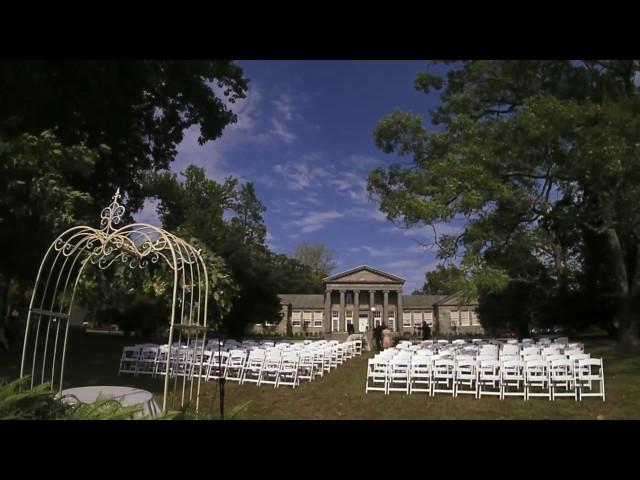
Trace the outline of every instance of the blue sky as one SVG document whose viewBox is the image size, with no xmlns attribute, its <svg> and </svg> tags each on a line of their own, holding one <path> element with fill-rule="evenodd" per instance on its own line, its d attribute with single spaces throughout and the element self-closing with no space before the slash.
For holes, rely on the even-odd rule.
<svg viewBox="0 0 640 480">
<path fill-rule="evenodd" d="M 378 150 L 374 144 L 373 131 L 377 122 L 397 108 L 423 114 L 428 121 L 428 110 L 436 99 L 412 89 L 416 73 L 426 68 L 425 61 L 238 61 L 250 81 L 247 98 L 231 107 L 238 115 L 238 123 L 226 128 L 221 139 L 199 146 L 197 142 L 198 131 L 195 127 L 187 131 L 171 170 L 181 172 L 189 163 L 204 167 L 210 177 L 220 181 L 230 175 L 255 183 L 258 196 L 267 208 L 265 216 L 270 248 L 279 253 L 291 253 L 298 243 L 326 243 L 334 252 L 338 263 L 334 273 L 367 264 L 405 278 L 405 294 L 423 286 L 425 272 L 436 266 L 435 251 L 419 246 L 432 240 L 431 227 L 415 227 L 409 230 L 388 221 L 380 212 L 377 203 L 367 199 L 366 180 L 369 171 L 377 166 L 385 166 L 400 160 Z M 159 224 L 151 201 L 137 218 Z M 438 234 L 449 229 L 444 224 Z"/>
</svg>

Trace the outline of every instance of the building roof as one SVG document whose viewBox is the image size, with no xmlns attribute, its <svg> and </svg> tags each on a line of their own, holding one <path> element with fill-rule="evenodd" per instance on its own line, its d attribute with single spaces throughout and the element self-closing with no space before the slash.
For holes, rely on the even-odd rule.
<svg viewBox="0 0 640 480">
<path fill-rule="evenodd" d="M 457 292 L 455 293 L 444 297 L 436 302 L 437 306 L 442 306 L 446 305 L 449 306 L 454 305 L 452 306 L 461 305 L 478 305 L 477 299 L 464 300 L 462 292 Z"/>
<path fill-rule="evenodd" d="M 282 304 L 291 304 L 295 308 L 324 308 L 324 295 L 320 294 L 278 294 Z"/>
<path fill-rule="evenodd" d="M 355 273 L 362 271 L 368 271 L 386 278 L 393 281 L 401 283 L 405 283 L 405 280 L 392 274 L 374 268 L 366 265 L 362 265 L 346 271 L 340 272 L 334 275 L 324 278 L 322 282 L 333 282 L 344 278 Z"/>
<path fill-rule="evenodd" d="M 402 295 L 402 305 L 403 309 L 420 308 L 433 308 L 436 303 L 441 300 L 447 297 L 443 295 L 427 295 L 417 294 L 415 295 Z"/>
</svg>

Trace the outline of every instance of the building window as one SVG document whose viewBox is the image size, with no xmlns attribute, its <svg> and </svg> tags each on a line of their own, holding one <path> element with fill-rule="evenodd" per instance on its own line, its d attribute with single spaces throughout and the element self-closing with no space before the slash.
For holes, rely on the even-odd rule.
<svg viewBox="0 0 640 480">
<path fill-rule="evenodd" d="M 413 323 L 414 327 L 421 327 L 422 323 L 422 312 L 414 312 L 413 315 Z"/>
<path fill-rule="evenodd" d="M 392 311 L 388 311 L 388 318 L 391 319 L 395 319 L 395 311 L 391 310 Z"/>
<path fill-rule="evenodd" d="M 427 324 L 431 327 L 433 324 L 433 312 L 424 312 L 424 319 Z"/>
<path fill-rule="evenodd" d="M 409 312 L 403 312 L 403 327 L 411 327 L 411 313 Z"/>
<path fill-rule="evenodd" d="M 388 320 L 389 325 L 388 325 L 391 331 L 396 331 L 395 322 L 395 318 L 391 317 L 389 317 Z"/>
<path fill-rule="evenodd" d="M 300 327 L 301 325 L 302 316 L 302 312 L 298 311 L 293 311 L 292 314 L 292 326 L 295 327 Z"/>
<path fill-rule="evenodd" d="M 378 311 L 374 311 L 373 313 L 374 325 L 375 326 L 381 325 L 382 321 L 382 312 Z"/>
<path fill-rule="evenodd" d="M 346 310 L 345 311 L 345 317 L 348 319 L 353 319 L 353 310 L 348 309 Z"/>
<path fill-rule="evenodd" d="M 332 327 L 332 331 L 338 331 L 339 329 L 339 311 L 333 309 L 332 314 L 331 323 Z"/>
<path fill-rule="evenodd" d="M 460 314 L 460 325 L 463 326 L 470 326 L 470 319 L 469 312 L 467 311 L 462 311 Z"/>
<path fill-rule="evenodd" d="M 313 313 L 310 311 L 305 311 L 303 314 L 304 326 L 307 327 L 311 324 Z"/>
<path fill-rule="evenodd" d="M 316 327 L 322 327 L 323 323 L 323 312 L 314 312 L 313 317 L 313 326 Z"/>
<path fill-rule="evenodd" d="M 456 310 L 452 310 L 450 313 L 451 325 L 454 326 L 458 326 L 459 324 L 459 312 Z"/>
<path fill-rule="evenodd" d="M 476 326 L 481 326 L 481 323 L 478 314 L 474 311 L 472 311 L 471 314 L 471 325 Z"/>
</svg>

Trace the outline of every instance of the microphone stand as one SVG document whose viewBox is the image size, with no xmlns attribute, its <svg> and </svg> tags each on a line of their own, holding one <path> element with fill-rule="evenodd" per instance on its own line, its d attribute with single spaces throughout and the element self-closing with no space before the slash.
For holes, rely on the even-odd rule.
<svg viewBox="0 0 640 480">
<path fill-rule="evenodd" d="M 225 379 L 223 375 L 222 369 L 222 365 L 220 362 L 220 370 L 218 380 L 219 387 L 220 409 L 220 419 L 224 421 L 224 389 Z M 224 342 L 224 336 L 225 335 L 221 334 L 221 339 L 218 340 L 219 360 L 221 363 L 221 349 Z"/>
</svg>

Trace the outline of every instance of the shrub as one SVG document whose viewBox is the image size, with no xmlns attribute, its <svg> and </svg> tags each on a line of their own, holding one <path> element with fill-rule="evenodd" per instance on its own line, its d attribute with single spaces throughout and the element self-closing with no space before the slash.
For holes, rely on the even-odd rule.
<svg viewBox="0 0 640 480">
<path fill-rule="evenodd" d="M 133 417 L 143 409 L 139 406 L 122 406 L 117 400 L 100 398 L 92 404 L 65 405 L 57 396 L 57 392 L 53 391 L 50 384 L 41 384 L 32 389 L 28 388 L 30 381 L 25 377 L 0 386 L 0 420 L 63 420 L 67 419 L 76 420 L 85 419 L 89 420 L 128 419 L 149 419 L 145 416 Z M 156 419 L 175 419 L 179 412 L 168 412 L 154 418 Z"/>
</svg>

